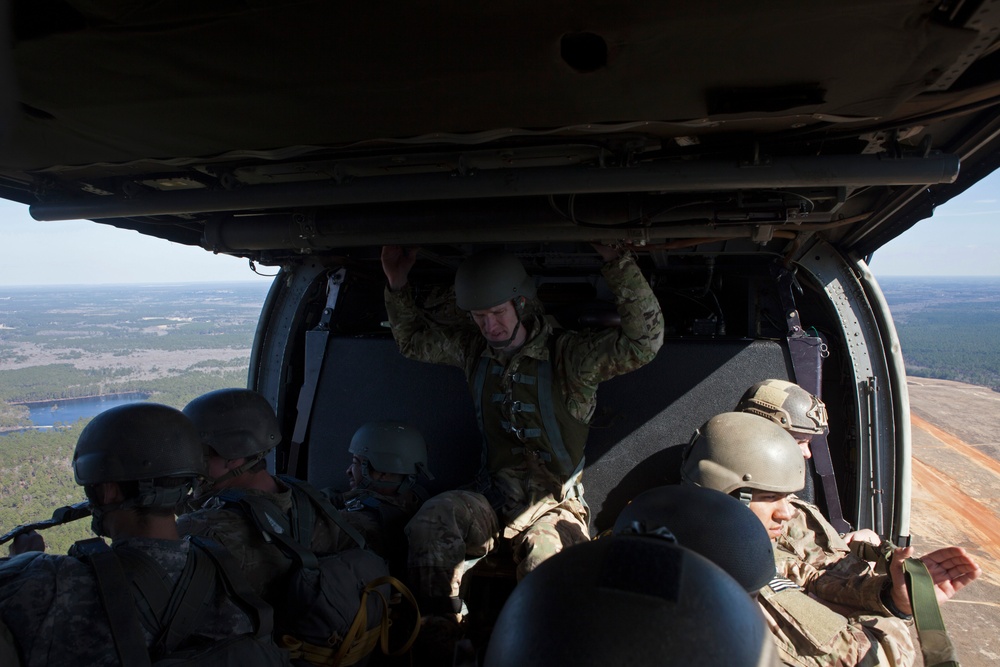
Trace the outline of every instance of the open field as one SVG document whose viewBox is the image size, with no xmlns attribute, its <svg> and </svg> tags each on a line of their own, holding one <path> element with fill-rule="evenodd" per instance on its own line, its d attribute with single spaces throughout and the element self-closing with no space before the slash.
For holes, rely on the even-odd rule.
<svg viewBox="0 0 1000 667">
<path fill-rule="evenodd" d="M 956 646 L 963 667 L 992 667 L 1000 663 L 1000 639 L 996 630 L 1000 627 L 1000 394 L 985 388 L 949 381 L 910 377 L 911 422 L 913 429 L 913 486 L 911 530 L 917 553 L 922 554 L 950 544 L 965 547 L 984 569 L 981 578 L 960 592 L 941 609 L 945 624 Z"/>
<path fill-rule="evenodd" d="M 227 368 L 235 364 L 245 368 L 249 361 L 249 348 L 201 348 L 177 350 L 154 349 L 134 350 L 126 354 L 104 353 L 88 354 L 75 358 L 68 359 L 65 350 L 52 349 L 28 342 L 16 342 L 9 345 L 7 354 L 0 358 L 0 372 L 10 370 L 70 362 L 73 367 L 84 370 L 97 369 L 125 370 L 129 372 L 121 378 L 127 380 L 149 380 L 164 377 L 173 371 L 185 371 L 198 364 L 217 361 L 223 362 Z"/>
</svg>

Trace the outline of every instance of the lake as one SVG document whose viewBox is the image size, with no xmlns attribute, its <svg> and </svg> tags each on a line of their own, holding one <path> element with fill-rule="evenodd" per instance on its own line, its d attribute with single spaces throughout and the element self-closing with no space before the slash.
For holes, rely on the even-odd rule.
<svg viewBox="0 0 1000 667">
<path fill-rule="evenodd" d="M 82 418 L 90 418 L 108 409 L 119 406 L 148 399 L 150 394 L 142 392 L 132 392 L 96 397 L 90 397 L 29 404 L 30 418 L 34 427 L 39 428 L 51 427 L 58 423 L 71 424 Z"/>
</svg>

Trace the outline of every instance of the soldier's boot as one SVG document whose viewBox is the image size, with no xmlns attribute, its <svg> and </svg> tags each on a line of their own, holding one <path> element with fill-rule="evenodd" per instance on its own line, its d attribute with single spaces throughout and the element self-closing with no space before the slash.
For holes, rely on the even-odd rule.
<svg viewBox="0 0 1000 667">
<path fill-rule="evenodd" d="M 456 598 L 426 598 L 420 601 L 421 613 L 420 630 L 413 647 L 414 664 L 432 667 L 452 667 L 455 661 L 455 645 L 464 637 L 462 609 L 463 605 L 461 598 Z"/>
</svg>

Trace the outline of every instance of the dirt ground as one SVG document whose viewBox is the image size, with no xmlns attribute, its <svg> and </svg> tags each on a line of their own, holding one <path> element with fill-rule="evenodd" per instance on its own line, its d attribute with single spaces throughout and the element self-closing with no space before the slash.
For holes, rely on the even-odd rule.
<svg viewBox="0 0 1000 667">
<path fill-rule="evenodd" d="M 908 382 L 913 440 L 911 530 L 917 553 L 921 554 L 952 544 L 964 547 L 980 563 L 983 573 L 979 580 L 962 590 L 950 601 L 942 606 L 942 615 L 963 667 L 992 667 L 1000 663 L 1000 547 L 1000 394 L 985 388 L 950 381 L 910 378 Z"/>
</svg>

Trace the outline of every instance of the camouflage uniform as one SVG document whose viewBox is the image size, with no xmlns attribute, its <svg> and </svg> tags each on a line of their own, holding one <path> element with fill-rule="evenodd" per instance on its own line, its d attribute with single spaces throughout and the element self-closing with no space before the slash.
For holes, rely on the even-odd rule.
<svg viewBox="0 0 1000 667">
<path fill-rule="evenodd" d="M 386 305 L 394 336 L 403 354 L 411 359 L 457 366 L 465 372 L 477 407 L 484 439 L 483 466 L 475 490 L 448 492 L 426 503 L 406 528 L 410 543 L 409 567 L 419 573 L 419 592 L 428 596 L 455 595 L 467 560 L 481 557 L 493 549 L 501 532 L 496 512 L 502 516 L 504 538 L 512 540 L 519 578 L 565 546 L 589 539 L 589 512 L 583 500 L 580 479 L 589 421 L 594 411 L 598 383 L 650 363 L 662 344 L 663 318 L 658 302 L 633 259 L 629 255 L 606 263 L 601 270 L 615 296 L 621 320 L 621 329 L 554 333 L 550 324 L 540 314 L 524 317 L 529 340 L 511 356 L 490 347 L 476 327 L 445 326 L 431 321 L 416 304 L 408 287 L 396 292 L 386 289 Z M 541 403 L 548 399 L 535 383 L 543 382 L 539 372 L 551 374 L 551 401 L 554 418 L 547 423 Z"/>
<path fill-rule="evenodd" d="M 829 606 L 864 625 L 877 636 L 884 649 L 893 658 L 894 665 L 913 665 L 915 653 L 908 623 L 895 615 L 883 602 L 882 595 L 891 584 L 888 575 L 875 573 L 873 564 L 853 554 L 849 545 L 829 523 L 817 507 L 793 496 L 789 499 L 797 511 L 783 526 L 782 532 L 776 541 L 776 564 L 779 575 L 789 579 Z"/>
<path fill-rule="evenodd" d="M 116 666 L 120 664 L 109 622 L 102 605 L 96 577 L 91 566 L 71 556 L 50 555 L 39 552 L 28 552 L 0 564 L 0 618 L 8 627 L 19 647 L 24 667 L 61 665 Z M 251 620 L 245 612 L 227 597 L 222 583 L 218 581 L 211 607 L 198 628 L 195 638 L 213 641 L 254 631 Z M 186 540 L 165 540 L 146 538 L 129 538 L 113 542 L 112 548 L 131 547 L 152 557 L 176 583 L 186 562 L 190 545 Z M 143 625 L 146 644 L 151 645 L 155 639 Z"/>
<path fill-rule="evenodd" d="M 879 631 L 860 621 L 846 618 L 805 594 L 797 584 L 778 576 L 759 592 L 757 600 L 773 636 L 783 663 L 797 667 L 896 667 L 901 664 L 885 652 Z"/>
<path fill-rule="evenodd" d="M 356 529 L 365 539 L 368 547 L 388 561 L 391 571 L 397 575 L 404 574 L 406 554 L 406 540 L 403 532 L 405 524 L 410 520 L 428 497 L 427 491 L 419 485 L 415 485 L 401 495 L 387 496 L 368 488 L 356 488 L 332 498 L 335 505 L 343 508 L 342 513 L 350 525 Z"/>
<path fill-rule="evenodd" d="M 177 525 L 180 534 L 205 537 L 217 541 L 229 550 L 236 560 L 254 591 L 272 605 L 284 595 L 283 577 L 291 568 L 295 561 L 277 546 L 267 541 L 252 520 L 237 506 L 228 505 L 215 495 L 208 497 L 196 511 L 178 517 Z M 311 551 L 319 555 L 334 553 L 357 546 L 348 534 L 317 510 L 312 534 Z M 274 478 L 280 490 L 277 495 L 253 489 L 244 489 L 247 496 L 258 496 L 269 500 L 289 517 L 293 511 L 293 491 L 279 479 Z"/>
</svg>

